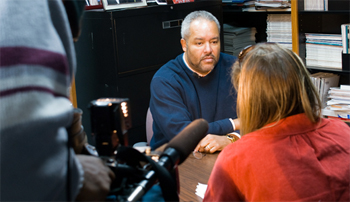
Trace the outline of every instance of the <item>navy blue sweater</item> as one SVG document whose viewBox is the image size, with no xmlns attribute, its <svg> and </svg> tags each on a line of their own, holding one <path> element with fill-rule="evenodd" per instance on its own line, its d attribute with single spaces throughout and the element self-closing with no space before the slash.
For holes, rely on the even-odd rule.
<svg viewBox="0 0 350 202">
<path fill-rule="evenodd" d="M 200 78 L 194 75 L 192 71 L 185 65 L 182 54 L 167 63 L 158 70 L 151 81 L 151 88 L 150 108 L 153 118 L 153 130 L 154 134 L 150 143 L 152 148 L 154 149 L 169 141 L 175 136 L 185 127 L 194 120 L 200 118 L 204 118 L 209 124 L 208 134 L 212 134 L 223 135 L 234 131 L 229 118 L 236 118 L 236 93 L 231 82 L 230 74 L 232 65 L 236 59 L 235 57 L 221 52 L 219 61 L 212 71 L 204 77 Z"/>
</svg>

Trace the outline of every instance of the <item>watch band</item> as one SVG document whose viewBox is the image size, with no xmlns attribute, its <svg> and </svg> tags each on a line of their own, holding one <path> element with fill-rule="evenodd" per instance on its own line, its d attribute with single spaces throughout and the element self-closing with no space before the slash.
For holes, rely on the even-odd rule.
<svg viewBox="0 0 350 202">
<path fill-rule="evenodd" d="M 234 137 L 230 135 L 226 135 L 226 137 L 232 142 L 230 143 L 234 143 L 236 141 Z"/>
<path fill-rule="evenodd" d="M 232 143 L 240 139 L 241 137 L 238 133 L 232 132 L 234 133 L 230 133 L 225 136 L 232 142 Z"/>
</svg>

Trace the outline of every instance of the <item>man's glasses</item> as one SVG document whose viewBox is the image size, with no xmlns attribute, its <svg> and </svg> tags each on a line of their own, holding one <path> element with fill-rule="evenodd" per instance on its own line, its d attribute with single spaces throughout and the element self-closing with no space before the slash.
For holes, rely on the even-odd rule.
<svg viewBox="0 0 350 202">
<path fill-rule="evenodd" d="M 203 153 L 198 151 L 193 151 L 193 156 L 197 159 L 202 159 L 206 154 L 207 153 Z"/>
</svg>

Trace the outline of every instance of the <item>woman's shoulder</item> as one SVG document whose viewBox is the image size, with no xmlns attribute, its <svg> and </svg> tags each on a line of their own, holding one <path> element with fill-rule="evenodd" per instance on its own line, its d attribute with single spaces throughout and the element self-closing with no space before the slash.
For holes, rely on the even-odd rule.
<svg viewBox="0 0 350 202">
<path fill-rule="evenodd" d="M 334 118 L 322 118 L 321 121 L 321 125 L 320 129 L 324 130 L 325 131 L 329 131 L 333 133 L 345 134 L 348 136 L 350 136 L 350 127 L 347 123 L 343 122 L 345 121 L 340 119 Z"/>
</svg>

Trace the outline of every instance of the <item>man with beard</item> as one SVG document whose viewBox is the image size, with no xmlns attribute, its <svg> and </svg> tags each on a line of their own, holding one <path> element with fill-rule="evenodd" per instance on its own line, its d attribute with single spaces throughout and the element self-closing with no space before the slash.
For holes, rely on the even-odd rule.
<svg viewBox="0 0 350 202">
<path fill-rule="evenodd" d="M 208 134 L 198 145 L 195 150 L 197 151 L 211 153 L 222 150 L 225 146 L 233 142 L 232 137 L 226 135 L 239 129 L 239 122 L 236 118 L 236 94 L 232 86 L 230 74 L 232 66 L 236 59 L 234 56 L 228 55 L 220 52 L 220 25 L 218 21 L 211 13 L 204 11 L 195 11 L 186 16 L 182 24 L 181 31 L 181 44 L 184 52 L 172 60 L 167 63 L 158 70 L 151 81 L 151 88 L 150 108 L 153 118 L 153 136 L 150 143 L 152 150 L 171 140 L 175 136 L 192 121 L 199 118 L 204 118 L 209 124 Z"/>
</svg>

